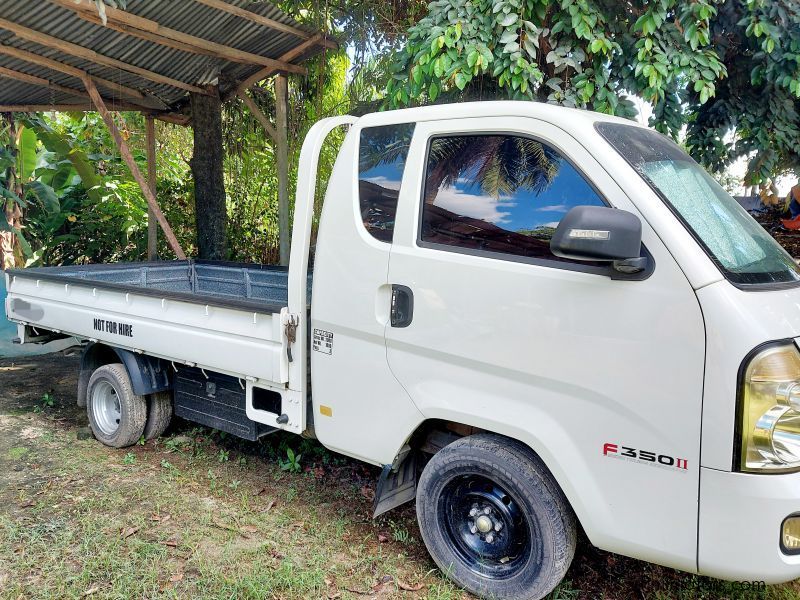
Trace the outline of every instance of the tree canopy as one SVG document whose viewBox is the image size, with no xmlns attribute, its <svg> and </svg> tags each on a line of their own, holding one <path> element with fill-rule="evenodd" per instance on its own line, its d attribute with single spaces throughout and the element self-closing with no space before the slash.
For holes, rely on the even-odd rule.
<svg viewBox="0 0 800 600">
<path fill-rule="evenodd" d="M 653 106 L 651 125 L 676 138 L 685 130 L 687 148 L 701 163 L 719 172 L 741 156 L 751 156 L 746 184 L 765 184 L 778 173 L 799 166 L 800 138 L 800 7 L 791 0 L 669 0 L 618 2 L 610 0 L 434 0 L 428 4 L 428 14 L 409 29 L 406 45 L 394 53 L 387 91 L 387 105 L 394 107 L 445 99 L 504 98 L 546 101 L 628 117 L 637 114 L 631 96 L 638 96 Z"/>
</svg>

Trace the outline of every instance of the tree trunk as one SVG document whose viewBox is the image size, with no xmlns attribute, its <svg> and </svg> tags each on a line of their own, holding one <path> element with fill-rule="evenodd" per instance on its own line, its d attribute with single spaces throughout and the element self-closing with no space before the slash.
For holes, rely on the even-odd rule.
<svg viewBox="0 0 800 600">
<path fill-rule="evenodd" d="M 194 133 L 194 152 L 190 163 L 195 185 L 195 203 L 198 255 L 200 259 L 223 260 L 227 258 L 226 230 L 227 226 L 227 212 L 223 173 L 223 161 L 224 157 L 221 116 L 221 103 L 218 92 L 213 96 L 191 93 L 192 120 Z"/>
</svg>

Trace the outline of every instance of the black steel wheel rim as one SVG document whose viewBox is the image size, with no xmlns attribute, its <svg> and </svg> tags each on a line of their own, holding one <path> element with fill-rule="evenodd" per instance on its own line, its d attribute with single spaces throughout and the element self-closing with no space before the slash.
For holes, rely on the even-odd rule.
<svg viewBox="0 0 800 600">
<path fill-rule="evenodd" d="M 531 535 L 535 528 L 518 501 L 500 485 L 481 474 L 464 474 L 451 479 L 443 488 L 437 504 L 438 518 L 444 537 L 464 566 L 479 575 L 496 579 L 505 579 L 515 575 L 524 568 L 535 549 L 534 545 L 539 537 Z"/>
</svg>

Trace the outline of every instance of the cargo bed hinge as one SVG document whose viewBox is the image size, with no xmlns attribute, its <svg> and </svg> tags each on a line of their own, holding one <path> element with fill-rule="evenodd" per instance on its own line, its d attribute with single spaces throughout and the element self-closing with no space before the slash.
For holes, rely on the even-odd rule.
<svg viewBox="0 0 800 600">
<path fill-rule="evenodd" d="M 283 315 L 285 335 L 287 340 L 287 358 L 289 363 L 293 362 L 292 350 L 292 346 L 296 341 L 297 328 L 300 322 L 299 320 L 299 316 L 291 313 L 286 313 Z"/>
</svg>

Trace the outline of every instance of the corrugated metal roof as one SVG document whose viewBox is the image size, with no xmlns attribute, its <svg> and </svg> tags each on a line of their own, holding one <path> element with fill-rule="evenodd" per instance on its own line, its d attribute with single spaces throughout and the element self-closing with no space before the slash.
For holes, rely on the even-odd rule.
<svg viewBox="0 0 800 600">
<path fill-rule="evenodd" d="M 259 71 L 263 66 L 239 63 L 171 48 L 83 20 L 74 11 L 43 1 L 0 0 L 0 16 L 19 25 L 86 48 L 108 57 L 193 85 L 201 86 L 219 81 L 222 93 Z M 129 0 L 126 11 L 157 22 L 161 25 L 193 36 L 269 58 L 276 59 L 307 41 L 301 37 L 287 32 L 282 32 L 191 0 Z M 13 31 L 0 28 L 0 43 L 17 48 L 76 67 L 93 75 L 143 92 L 154 97 L 136 101 L 151 108 L 178 107 L 186 101 L 187 94 L 185 90 L 154 82 L 126 71 L 101 65 L 16 37 Z M 40 86 L 0 77 L 0 105 L 87 103 L 83 99 Z M 82 82 L 74 77 L 0 53 L 0 66 L 42 78 L 63 86 L 83 90 Z M 230 4 L 253 12 L 313 35 L 313 31 L 299 24 L 268 2 L 252 2 L 248 0 L 225 0 Z M 102 87 L 101 94 L 122 101 L 125 96 Z M 320 48 L 311 48 L 294 63 L 316 52 Z"/>
</svg>

